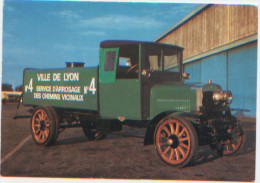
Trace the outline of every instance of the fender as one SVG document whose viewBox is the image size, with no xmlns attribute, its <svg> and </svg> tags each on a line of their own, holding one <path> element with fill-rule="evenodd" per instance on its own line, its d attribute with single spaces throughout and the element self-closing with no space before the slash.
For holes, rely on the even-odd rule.
<svg viewBox="0 0 260 183">
<path fill-rule="evenodd" d="M 197 119 L 200 119 L 200 115 L 195 113 L 190 113 L 182 111 L 167 111 L 162 113 L 161 113 L 154 117 L 150 122 L 147 127 L 144 139 L 144 145 L 149 145 L 153 144 L 153 137 L 155 129 L 157 125 L 163 118 L 167 116 L 176 115 L 185 117 L 189 117 Z"/>
</svg>

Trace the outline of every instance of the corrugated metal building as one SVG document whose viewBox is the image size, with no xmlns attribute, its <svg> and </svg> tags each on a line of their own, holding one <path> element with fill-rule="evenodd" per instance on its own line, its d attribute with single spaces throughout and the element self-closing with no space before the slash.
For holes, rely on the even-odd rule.
<svg viewBox="0 0 260 183">
<path fill-rule="evenodd" d="M 186 16 L 159 36 L 153 41 L 178 45 L 185 48 L 183 55 L 185 64 L 184 68 L 186 72 L 191 74 L 189 82 L 201 82 L 205 83 L 210 79 L 215 83 L 219 84 L 225 89 L 231 90 L 233 94 L 233 101 L 231 108 L 249 109 L 251 112 L 243 114 L 252 116 L 256 116 L 256 94 L 257 72 L 257 48 L 258 26 L 258 12 L 257 7 L 246 5 L 201 5 Z"/>
</svg>

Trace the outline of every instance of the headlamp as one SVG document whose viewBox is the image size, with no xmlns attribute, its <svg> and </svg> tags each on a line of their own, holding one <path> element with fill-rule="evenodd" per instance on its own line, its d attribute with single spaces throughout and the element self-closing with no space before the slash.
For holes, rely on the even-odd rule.
<svg viewBox="0 0 260 183">
<path fill-rule="evenodd" d="M 215 104 L 218 104 L 220 102 L 224 102 L 226 104 L 231 104 L 233 99 L 232 92 L 228 90 L 226 91 L 218 91 L 213 93 L 213 100 Z"/>
</svg>

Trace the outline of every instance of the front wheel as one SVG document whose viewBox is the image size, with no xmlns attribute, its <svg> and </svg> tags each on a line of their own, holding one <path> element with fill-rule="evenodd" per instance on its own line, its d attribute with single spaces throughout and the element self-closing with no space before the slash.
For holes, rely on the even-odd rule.
<svg viewBox="0 0 260 183">
<path fill-rule="evenodd" d="M 228 129 L 227 131 L 229 138 L 223 141 L 224 147 L 223 151 L 223 155 L 228 156 L 233 156 L 238 154 L 243 149 L 246 139 L 246 134 L 244 129 L 243 128 L 243 127 L 237 125 L 233 128 Z"/>
<path fill-rule="evenodd" d="M 155 147 L 158 153 L 162 160 L 171 165 L 179 167 L 183 167 L 187 165 L 191 160 L 193 156 L 196 151 L 198 144 L 198 140 L 196 132 L 193 126 L 190 121 L 189 121 L 184 118 L 177 116 L 171 116 L 165 118 L 159 122 L 157 126 L 155 131 L 154 138 Z"/>
</svg>

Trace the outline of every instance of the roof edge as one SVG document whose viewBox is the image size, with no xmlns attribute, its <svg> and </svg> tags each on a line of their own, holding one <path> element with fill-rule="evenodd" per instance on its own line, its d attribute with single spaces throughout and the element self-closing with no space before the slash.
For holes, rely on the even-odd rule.
<svg viewBox="0 0 260 183">
<path fill-rule="evenodd" d="M 105 40 L 100 43 L 100 48 L 113 48 L 117 47 L 133 45 L 146 44 L 161 46 L 166 47 L 170 47 L 183 50 L 184 48 L 180 46 L 166 43 L 159 43 L 148 41 L 143 41 L 127 40 Z"/>
<path fill-rule="evenodd" d="M 193 56 L 186 58 L 183 60 L 183 64 L 187 64 L 210 56 L 221 53 L 222 52 L 230 50 L 234 48 L 242 46 L 246 44 L 249 44 L 253 42 L 258 40 L 258 33 L 256 33 L 251 35 L 250 35 L 244 38 L 238 39 L 228 43 L 222 45 L 211 49 Z"/>
<path fill-rule="evenodd" d="M 212 5 L 210 4 L 202 4 L 196 8 L 190 12 L 190 13 L 185 16 L 180 20 L 168 29 L 161 34 L 156 38 L 152 41 L 157 42 L 159 41 L 166 36 L 171 32 L 189 20 L 202 11 L 208 7 Z"/>
</svg>

